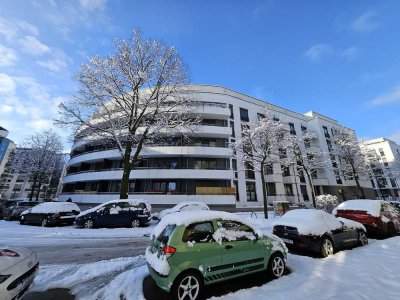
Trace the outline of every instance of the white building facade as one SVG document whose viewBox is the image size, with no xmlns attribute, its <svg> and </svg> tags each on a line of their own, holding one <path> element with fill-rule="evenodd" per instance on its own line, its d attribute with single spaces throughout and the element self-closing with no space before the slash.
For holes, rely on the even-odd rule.
<svg viewBox="0 0 400 300">
<path fill-rule="evenodd" d="M 262 208 L 263 202 L 261 176 L 265 176 L 268 193 L 267 201 L 271 203 L 276 200 L 287 200 L 293 203 L 311 200 L 311 189 L 306 179 L 293 169 L 283 169 L 280 164 L 276 164 L 264 174 L 247 170 L 242 162 L 236 161 L 230 145 L 241 137 L 241 129 L 244 124 L 257 121 L 258 115 L 264 108 L 269 108 L 276 118 L 286 122 L 291 134 L 300 134 L 305 131 L 312 131 L 316 134 L 309 146 L 323 154 L 324 158 L 328 160 L 334 159 L 329 153 L 333 140 L 333 135 L 341 126 L 337 121 L 314 112 L 301 114 L 222 87 L 206 85 L 191 85 L 194 98 L 200 103 L 194 110 L 202 119 L 202 124 L 191 134 L 189 142 L 178 137 L 169 141 L 143 149 L 141 155 L 145 158 L 140 166 L 131 172 L 129 198 L 140 198 L 148 200 L 155 208 L 169 207 L 182 201 L 202 201 L 214 208 L 228 210 Z M 119 188 L 122 175 L 122 158 L 118 150 L 99 144 L 94 145 L 83 141 L 77 141 L 72 147 L 66 174 L 63 180 L 63 189 L 58 199 L 64 201 L 70 198 L 76 203 L 87 204 L 101 203 L 119 197 Z M 354 180 L 345 180 L 331 168 L 319 169 L 314 175 L 313 182 L 316 194 L 330 193 L 346 199 L 354 198 L 356 193 Z M 370 182 L 361 182 L 367 193 L 373 193 Z"/>
<path fill-rule="evenodd" d="M 380 199 L 400 199 L 399 195 L 400 173 L 400 145 L 389 139 L 383 137 L 364 141 L 359 144 L 369 150 L 374 159 L 374 166 L 373 171 L 371 174 L 371 183 L 374 189 L 375 196 Z"/>
</svg>

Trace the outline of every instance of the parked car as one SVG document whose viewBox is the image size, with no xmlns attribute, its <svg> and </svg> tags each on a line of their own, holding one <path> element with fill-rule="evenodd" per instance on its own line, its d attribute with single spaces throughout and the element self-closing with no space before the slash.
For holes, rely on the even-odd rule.
<svg viewBox="0 0 400 300">
<path fill-rule="evenodd" d="M 77 216 L 75 223 L 78 227 L 90 228 L 99 227 L 125 227 L 123 226 L 137 227 L 142 226 L 150 221 L 151 217 L 151 205 L 145 201 L 136 199 L 130 199 L 126 200 L 111 200 L 95 207 L 84 211 Z"/>
<path fill-rule="evenodd" d="M 162 210 L 160 213 L 156 214 L 153 215 L 155 219 L 160 220 L 165 216 L 169 214 L 177 212 L 190 211 L 206 210 L 210 210 L 208 206 L 204 203 L 199 201 L 185 201 L 180 203 L 169 209 Z"/>
<path fill-rule="evenodd" d="M 18 202 L 23 200 L 14 199 L 10 199 L 8 200 L 4 200 L 2 204 L 0 213 L 1 213 L 0 217 L 5 219 L 7 218 L 9 213 L 10 207 L 12 207 Z"/>
<path fill-rule="evenodd" d="M 46 202 L 38 205 L 22 212 L 20 218 L 20 224 L 38 224 L 44 227 L 55 225 L 72 225 L 76 217 L 80 212 L 79 208 L 76 204 L 68 202 Z"/>
<path fill-rule="evenodd" d="M 273 233 L 281 238 L 289 248 L 305 249 L 320 253 L 322 257 L 326 257 L 332 254 L 337 250 L 356 245 L 367 245 L 368 240 L 365 227 L 361 224 L 357 222 L 341 218 L 337 218 L 321 210 L 311 209 L 298 209 L 290 211 L 274 222 Z"/>
<path fill-rule="evenodd" d="M 267 270 L 274 279 L 280 277 L 284 274 L 287 249 L 284 244 L 278 237 L 271 235 L 265 236 L 258 230 L 237 216 L 226 212 L 210 211 L 194 211 L 190 212 L 181 212 L 167 215 L 160 221 L 151 234 L 151 244 L 146 250 L 146 258 L 150 274 L 160 288 L 172 294 L 174 299 L 199 299 L 205 286 L 249 274 Z"/>
<path fill-rule="evenodd" d="M 34 279 L 38 270 L 39 264 L 36 254 L 31 250 L 24 248 L 17 248 L 0 246 L 0 299 L 8 300 L 15 299 L 15 300 L 20 299 L 25 295 Z"/>
<path fill-rule="evenodd" d="M 5 219 L 10 221 L 13 220 L 17 220 L 20 218 L 20 214 L 31 207 L 38 205 L 38 202 L 34 201 L 15 201 L 10 205 L 4 209 L 5 217 Z"/>
<path fill-rule="evenodd" d="M 356 199 L 358 200 L 349 200 L 342 203 L 336 207 L 333 213 L 337 216 L 356 221 L 362 223 L 367 229 L 368 233 L 389 236 L 393 236 L 400 232 L 400 215 L 396 209 L 386 201 L 380 200 Z"/>
<path fill-rule="evenodd" d="M 392 200 L 387 202 L 394 207 L 400 215 L 400 201 L 394 201 Z"/>
</svg>

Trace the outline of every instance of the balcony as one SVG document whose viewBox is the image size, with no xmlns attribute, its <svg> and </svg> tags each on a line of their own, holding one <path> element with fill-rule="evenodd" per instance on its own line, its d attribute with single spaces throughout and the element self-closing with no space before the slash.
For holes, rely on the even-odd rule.
<svg viewBox="0 0 400 300">
<path fill-rule="evenodd" d="M 326 178 L 314 178 L 313 177 L 312 182 L 314 186 L 319 185 L 329 185 L 328 179 Z"/>
<path fill-rule="evenodd" d="M 202 118 L 219 118 L 228 119 L 230 115 L 230 111 L 227 104 L 226 103 L 208 102 L 201 102 L 199 101 L 198 105 L 195 106 L 192 112 L 196 114 L 200 114 Z"/>
</svg>

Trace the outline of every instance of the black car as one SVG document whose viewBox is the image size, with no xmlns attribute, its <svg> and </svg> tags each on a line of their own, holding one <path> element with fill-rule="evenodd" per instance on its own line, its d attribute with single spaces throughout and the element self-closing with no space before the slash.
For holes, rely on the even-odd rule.
<svg viewBox="0 0 400 300">
<path fill-rule="evenodd" d="M 332 215 L 320 210 L 310 209 L 299 209 L 290 211 L 274 222 L 273 233 L 282 239 L 289 249 L 294 248 L 313 251 L 320 253 L 322 257 L 326 257 L 338 250 L 357 245 L 366 245 L 368 242 L 365 229 L 363 225 L 357 222 L 341 218 L 337 218 Z"/>
<path fill-rule="evenodd" d="M 4 219 L 8 220 L 9 221 L 13 220 L 17 220 L 20 218 L 20 214 L 24 211 L 28 209 L 37 205 L 38 205 L 38 202 L 34 201 L 13 201 L 12 204 L 7 207 L 3 208 Z"/>
<path fill-rule="evenodd" d="M 78 227 L 90 228 L 99 227 L 137 227 L 142 226 L 150 221 L 151 217 L 151 205 L 142 200 L 127 199 L 129 200 L 111 200 L 88 210 L 84 211 L 76 218 L 75 223 Z"/>
<path fill-rule="evenodd" d="M 45 202 L 22 212 L 20 218 L 20 224 L 36 224 L 40 225 L 44 227 L 52 225 L 72 225 L 77 215 L 79 215 L 80 211 L 79 207 L 76 204 L 68 202 Z"/>
</svg>

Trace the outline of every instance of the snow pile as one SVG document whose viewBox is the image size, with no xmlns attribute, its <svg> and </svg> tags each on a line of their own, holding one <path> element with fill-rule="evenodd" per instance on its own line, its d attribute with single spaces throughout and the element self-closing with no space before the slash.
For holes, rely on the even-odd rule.
<svg viewBox="0 0 400 300">
<path fill-rule="evenodd" d="M 107 205 L 112 204 L 116 204 L 110 210 L 111 215 L 112 214 L 116 214 L 121 210 L 138 210 L 141 208 L 134 208 L 140 205 L 142 203 L 144 203 L 149 211 L 151 211 L 151 205 L 144 200 L 140 199 L 129 199 L 123 200 L 119 199 L 117 200 L 111 200 L 101 204 L 97 206 L 84 211 L 80 213 L 77 217 L 80 217 L 96 211 L 99 210 Z M 133 207 L 126 208 L 122 208 L 117 205 L 119 203 L 128 203 Z"/>
<path fill-rule="evenodd" d="M 381 204 L 385 201 L 379 200 L 375 200 L 362 199 L 358 200 L 348 200 L 342 203 L 334 209 L 332 213 L 336 216 L 337 210 L 342 210 L 365 211 L 372 216 L 377 217 L 381 216 L 380 215 L 381 209 Z"/>
<path fill-rule="evenodd" d="M 169 209 L 166 209 L 162 211 L 158 214 L 158 219 L 162 219 L 165 215 L 177 212 L 190 211 L 194 211 L 209 210 L 209 208 L 205 203 L 197 201 L 183 201 L 173 207 Z"/>
<path fill-rule="evenodd" d="M 158 273 L 162 275 L 168 275 L 170 270 L 170 267 L 167 261 L 167 257 L 163 254 L 158 255 L 158 253 L 152 253 L 151 251 L 151 247 L 147 247 L 146 249 L 145 256 L 147 261 L 152 268 Z"/>
<path fill-rule="evenodd" d="M 66 202 L 45 202 L 31 208 L 22 212 L 21 215 L 23 215 L 29 213 L 45 213 L 43 214 L 52 213 L 67 212 L 71 212 L 75 211 L 80 212 L 80 210 L 78 206 L 74 203 Z"/>
<path fill-rule="evenodd" d="M 236 215 L 230 213 L 219 211 L 191 211 L 187 212 L 180 212 L 167 215 L 156 225 L 150 237 L 152 239 L 159 236 L 166 226 L 171 225 L 181 226 L 182 225 L 187 226 L 193 223 L 208 221 L 216 219 L 235 221 L 240 222 L 249 227 L 257 234 L 262 237 L 262 232 L 258 229 L 257 229 L 247 221 Z"/>
<path fill-rule="evenodd" d="M 300 235 L 315 235 L 320 236 L 324 234 L 333 230 L 341 228 L 342 224 L 339 219 L 336 218 L 332 215 L 320 210 L 310 209 L 296 209 L 288 212 L 280 218 L 274 221 L 274 225 L 278 225 L 295 227 Z M 353 227 L 349 221 L 348 224 L 349 227 Z M 363 226 L 359 223 L 352 221 L 355 223 L 360 224 L 356 226 Z"/>
<path fill-rule="evenodd" d="M 225 228 L 219 228 L 214 232 L 213 237 L 215 241 L 221 245 L 223 241 L 227 240 L 228 241 L 236 241 L 236 240 L 244 238 L 250 240 L 255 240 L 256 238 L 252 232 L 230 230 L 228 230 Z"/>
</svg>

